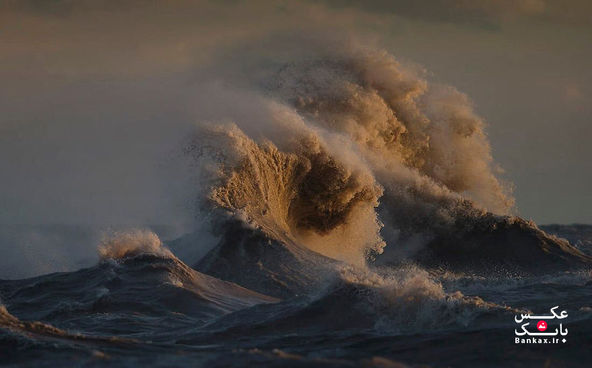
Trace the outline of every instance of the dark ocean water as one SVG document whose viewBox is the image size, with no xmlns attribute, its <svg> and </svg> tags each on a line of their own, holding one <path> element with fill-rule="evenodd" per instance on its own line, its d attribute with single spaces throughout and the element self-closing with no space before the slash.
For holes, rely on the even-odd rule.
<svg viewBox="0 0 592 368">
<path fill-rule="evenodd" d="M 55 273 L 26 279 L 0 281 L 0 366 L 197 366 L 212 367 L 243 366 L 356 366 L 393 367 L 416 366 L 443 367 L 589 367 L 592 356 L 592 274 L 587 267 L 539 270 L 530 274 L 499 268 L 495 271 L 473 272 L 420 265 L 414 262 L 357 268 L 329 260 L 313 252 L 255 238 L 230 250 L 225 243 L 213 250 L 201 261 L 190 267 L 170 253 L 143 249 L 103 258 L 94 266 L 73 272 Z M 548 322 L 552 331 L 560 321 L 567 330 L 566 341 L 553 344 L 515 344 L 515 329 L 521 330 L 514 317 L 523 314 L 548 315 L 555 305 L 568 314 L 567 318 Z"/>
</svg>

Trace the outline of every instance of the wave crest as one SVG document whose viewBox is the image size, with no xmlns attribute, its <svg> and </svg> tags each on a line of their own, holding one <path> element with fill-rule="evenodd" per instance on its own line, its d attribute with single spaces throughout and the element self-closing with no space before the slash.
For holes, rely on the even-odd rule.
<svg viewBox="0 0 592 368">
<path fill-rule="evenodd" d="M 268 140 L 258 143 L 248 137 L 235 125 L 223 126 L 213 126 L 200 130 L 199 141 L 213 143 L 218 147 L 227 147 L 223 154 L 213 154 L 220 168 L 218 175 L 220 181 L 210 192 L 210 199 L 217 205 L 245 218 L 247 222 L 259 228 L 269 235 L 286 243 L 304 245 L 323 254 L 355 263 L 363 263 L 365 254 L 369 251 L 381 252 L 384 243 L 378 234 L 380 227 L 375 210 L 382 192 L 381 186 L 369 175 L 339 161 L 329 153 L 322 141 L 316 136 L 303 134 L 293 142 L 292 152 L 280 151 L 276 145 Z M 364 226 L 361 233 L 353 223 Z M 361 236 L 351 233 L 356 227 Z"/>
<path fill-rule="evenodd" d="M 274 81 L 271 88 L 308 119 L 330 130 L 346 134 L 361 152 L 381 181 L 396 182 L 399 186 L 408 184 L 403 181 L 405 175 L 415 176 L 416 185 L 428 182 L 432 187 L 440 187 L 439 191 L 456 193 L 495 213 L 506 213 L 513 207 L 513 200 L 506 185 L 496 177 L 497 168 L 493 163 L 483 121 L 473 112 L 471 104 L 467 97 L 452 87 L 430 85 L 415 71 L 402 65 L 392 56 L 384 51 L 359 47 L 345 49 L 338 53 L 309 61 L 287 65 L 272 77 Z"/>
<path fill-rule="evenodd" d="M 148 253 L 158 255 L 164 257 L 174 257 L 172 253 L 164 246 L 158 236 L 149 230 L 133 229 L 132 230 L 124 231 L 104 236 L 98 248 L 98 252 L 102 259 L 120 259 L 144 253 Z"/>
</svg>

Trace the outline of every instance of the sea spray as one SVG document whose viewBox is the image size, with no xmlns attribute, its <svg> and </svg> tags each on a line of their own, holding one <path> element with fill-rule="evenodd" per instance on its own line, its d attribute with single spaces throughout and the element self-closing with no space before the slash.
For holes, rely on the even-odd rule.
<svg viewBox="0 0 592 368">
<path fill-rule="evenodd" d="M 369 257 L 382 253 L 386 242 L 402 245 L 451 232 L 458 222 L 476 223 L 491 210 L 504 215 L 512 209 L 513 201 L 508 186 L 496 176 L 500 172 L 492 159 L 483 121 L 475 115 L 466 96 L 449 87 L 431 86 L 415 71 L 404 67 L 385 51 L 349 46 L 314 58 L 284 65 L 253 82 L 262 86 L 261 98 L 251 98 L 243 119 L 238 117 L 232 122 L 198 124 L 198 129 L 187 150 L 202 163 L 201 168 L 209 166 L 211 177 L 200 184 L 213 205 L 227 210 L 282 242 L 293 242 L 330 257 L 360 265 Z"/>
<path fill-rule="evenodd" d="M 158 236 L 154 233 L 148 230 L 138 229 L 131 229 L 126 231 L 120 231 L 110 234 L 104 234 L 103 238 L 98 248 L 101 258 L 106 259 L 119 259 L 143 253 L 158 255 L 164 257 L 174 257 L 170 250 L 164 246 Z"/>
<path fill-rule="evenodd" d="M 371 251 L 380 253 L 385 245 L 378 233 L 381 225 L 374 210 L 383 191 L 370 174 L 338 161 L 328 153 L 322 140 L 312 135 L 304 135 L 294 142 L 291 151 L 281 151 L 270 141 L 258 143 L 248 137 L 235 125 L 202 127 L 196 139 L 226 150 L 221 154 L 209 152 L 209 157 L 217 160 L 220 168 L 218 181 L 214 181 L 209 197 L 212 203 L 225 209 L 260 229 L 269 236 L 284 243 L 294 243 L 308 247 L 322 254 L 356 264 L 363 264 L 366 254 Z M 204 147 L 196 143 L 196 147 Z"/>
</svg>

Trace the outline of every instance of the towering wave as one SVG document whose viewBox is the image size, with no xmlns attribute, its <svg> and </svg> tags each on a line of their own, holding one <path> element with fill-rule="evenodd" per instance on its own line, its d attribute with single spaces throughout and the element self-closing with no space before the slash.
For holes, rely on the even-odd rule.
<svg viewBox="0 0 592 368">
<path fill-rule="evenodd" d="M 267 235 L 289 246 L 296 247 L 304 245 L 330 257 L 361 264 L 368 252 L 380 253 L 385 245 L 379 234 L 380 225 L 375 210 L 383 189 L 365 167 L 352 165 L 331 154 L 325 142 L 312 128 L 302 131 L 285 132 L 290 138 L 286 151 L 282 151 L 271 141 L 267 139 L 258 144 L 235 125 L 222 126 L 210 126 L 200 131 L 199 140 L 194 147 L 202 155 L 205 146 L 210 158 L 214 158 L 220 169 L 217 174 L 221 182 L 210 191 L 209 197 L 213 203 L 228 210 L 248 224 L 263 231 Z"/>
<path fill-rule="evenodd" d="M 526 238 L 542 256 L 557 251 L 587 262 L 577 250 L 551 239 L 534 225 L 511 215 L 514 204 L 509 185 L 499 178 L 500 169 L 493 162 L 483 120 L 474 113 L 467 97 L 453 88 L 428 84 L 417 71 L 405 67 L 387 52 L 361 47 L 344 47 L 339 50 L 273 68 L 269 71 L 256 73 L 260 96 L 256 103 L 230 124 L 202 124 L 188 150 L 203 164 L 211 169 L 207 195 L 210 202 L 272 238 L 288 245 L 308 248 L 329 257 L 355 264 L 364 264 L 366 260 L 393 248 L 390 256 L 423 259 L 455 257 L 466 250 L 465 257 L 479 257 L 480 235 L 490 244 L 502 242 L 501 246 L 512 247 Z M 488 254 L 497 254 L 503 263 L 503 252 L 491 245 Z M 456 252 L 450 243 L 459 242 Z"/>
<path fill-rule="evenodd" d="M 507 213 L 513 205 L 513 200 L 506 185 L 497 178 L 483 122 L 474 112 L 466 96 L 450 87 L 430 85 L 414 71 L 404 67 L 386 52 L 363 48 L 347 49 L 334 55 L 327 55 L 314 60 L 286 65 L 276 74 L 268 85 L 308 120 L 327 129 L 347 135 L 384 185 L 390 183 L 437 197 L 457 199 L 454 193 L 471 200 L 477 205 L 497 213 Z"/>
</svg>

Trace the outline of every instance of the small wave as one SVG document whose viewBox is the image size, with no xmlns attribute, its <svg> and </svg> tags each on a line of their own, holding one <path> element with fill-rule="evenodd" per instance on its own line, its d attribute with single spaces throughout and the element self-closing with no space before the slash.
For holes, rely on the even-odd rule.
<svg viewBox="0 0 592 368">
<path fill-rule="evenodd" d="M 104 259 L 93 267 L 73 272 L 46 275 L 31 279 L 3 281 L 0 285 L 4 301 L 19 313 L 19 317 L 28 320 L 36 320 L 59 325 L 64 323 L 91 327 L 93 333 L 110 334 L 121 329 L 127 335 L 146 333 L 171 326 L 172 320 L 180 326 L 190 322 L 195 326 L 202 325 L 220 316 L 261 303 L 275 303 L 277 299 L 195 271 L 183 263 L 162 245 L 156 236 L 147 232 L 130 231 L 101 244 Z M 11 315 L 4 313 L 3 320 L 12 326 L 16 323 Z M 154 319 L 163 319 L 163 326 L 155 327 Z M 109 323 L 102 325 L 100 321 L 111 322 L 118 321 L 115 328 Z M 186 321 L 174 316 L 178 315 L 185 315 Z"/>
<path fill-rule="evenodd" d="M 288 334 L 297 331 L 299 336 L 303 336 L 329 333 L 338 335 L 363 332 L 380 335 L 399 335 L 451 330 L 456 331 L 460 328 L 478 329 L 498 323 L 516 312 L 511 308 L 485 301 L 478 297 L 465 296 L 460 292 L 445 292 L 442 285 L 425 271 L 417 267 L 407 267 L 380 273 L 344 264 L 339 273 L 327 282 L 324 287 L 304 296 L 290 299 L 274 305 L 259 305 L 249 310 L 241 311 L 222 318 L 211 329 L 219 336 L 233 336 L 248 333 L 254 336 L 266 335 Z"/>
<path fill-rule="evenodd" d="M 248 227 L 240 219 L 230 219 L 220 225 L 223 227 L 220 243 L 193 267 L 199 271 L 214 276 L 223 280 L 234 282 L 251 290 L 275 297 L 285 299 L 308 294 L 312 291 L 322 287 L 324 282 L 335 274 L 335 266 L 337 262 L 313 251 L 291 243 L 283 243 L 267 235 L 262 231 Z"/>
<path fill-rule="evenodd" d="M 78 333 L 72 333 L 55 327 L 49 324 L 38 321 L 22 321 L 8 312 L 4 305 L 0 305 L 0 328 L 11 332 L 16 333 L 31 339 L 44 339 L 68 341 L 74 341 L 80 343 L 89 343 L 118 344 L 126 344 L 135 343 L 136 341 L 132 339 L 121 338 L 113 336 L 91 336 Z"/>
<path fill-rule="evenodd" d="M 172 257 L 173 255 L 162 243 L 158 236 L 149 230 L 133 229 L 131 230 L 123 231 L 104 236 L 98 248 L 101 258 L 106 259 L 119 259 L 143 253 L 148 253 L 158 255 L 164 257 Z"/>
<path fill-rule="evenodd" d="M 474 326 L 477 318 L 487 314 L 505 315 L 512 311 L 510 308 L 485 301 L 478 297 L 468 297 L 458 290 L 447 292 L 440 281 L 425 270 L 415 265 L 407 265 L 392 269 L 382 269 L 377 272 L 349 267 L 342 268 L 341 277 L 346 283 L 366 290 L 367 295 L 361 302 L 359 307 L 363 307 L 376 316 L 375 328 L 381 331 L 386 331 L 390 333 L 406 333 L 411 331 L 440 330 L 451 328 Z"/>
</svg>

